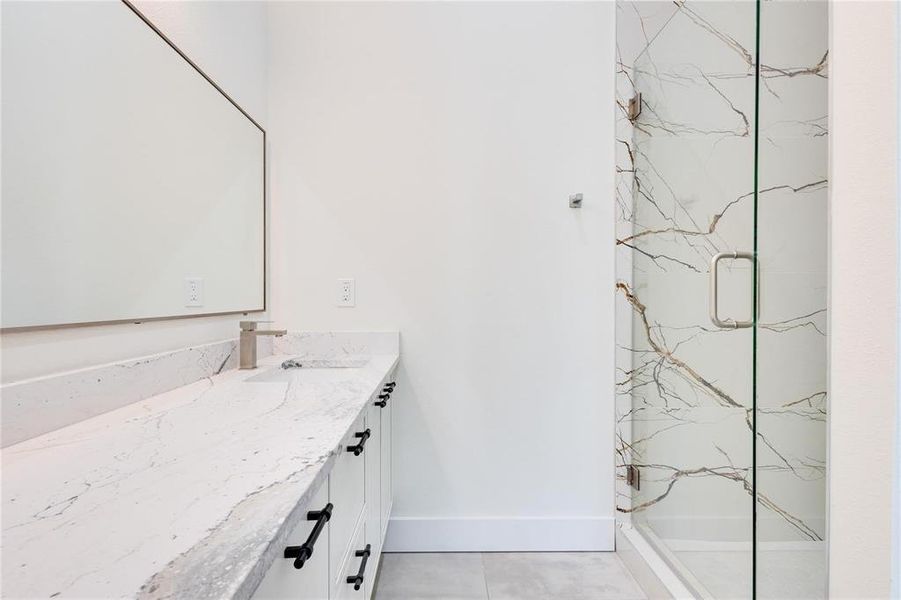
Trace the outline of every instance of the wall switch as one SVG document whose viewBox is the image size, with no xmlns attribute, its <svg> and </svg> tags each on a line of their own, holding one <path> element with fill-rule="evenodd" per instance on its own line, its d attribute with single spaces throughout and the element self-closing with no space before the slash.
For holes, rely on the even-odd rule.
<svg viewBox="0 0 901 600">
<path fill-rule="evenodd" d="M 190 307 L 198 307 L 203 306 L 203 278 L 185 278 L 185 306 Z"/>
<path fill-rule="evenodd" d="M 355 279 L 337 279 L 337 306 L 342 307 L 355 307 Z"/>
</svg>

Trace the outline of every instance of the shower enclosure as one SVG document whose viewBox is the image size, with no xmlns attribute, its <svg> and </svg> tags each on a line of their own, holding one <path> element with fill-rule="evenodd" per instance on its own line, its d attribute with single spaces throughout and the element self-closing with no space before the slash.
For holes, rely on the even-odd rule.
<svg viewBox="0 0 901 600">
<path fill-rule="evenodd" d="M 646 538 L 697 596 L 720 598 L 826 598 L 826 453 L 827 59 L 827 3 L 821 0 L 635 1 L 617 1 L 617 413 L 617 508 L 621 519 Z"/>
</svg>

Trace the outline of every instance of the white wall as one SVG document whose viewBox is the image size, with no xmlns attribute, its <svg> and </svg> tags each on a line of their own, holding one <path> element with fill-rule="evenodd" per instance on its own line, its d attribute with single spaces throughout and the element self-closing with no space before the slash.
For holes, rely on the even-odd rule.
<svg viewBox="0 0 901 600">
<path fill-rule="evenodd" d="M 262 126 L 266 128 L 267 98 L 266 64 L 267 58 L 267 10 L 264 2 L 239 0 L 174 1 L 170 0 L 132 0 L 136 7 Z"/>
<path fill-rule="evenodd" d="M 613 122 L 607 107 L 613 94 L 614 6 L 610 3 L 275 3 L 270 6 L 270 125 L 273 214 L 273 315 L 291 330 L 401 330 L 403 363 L 396 396 L 396 518 L 389 533 L 389 549 L 507 549 L 612 548 L 613 498 L 613 180 Z M 356 277 L 356 308 L 335 308 L 335 279 Z M 568 209 L 568 194 L 584 192 L 584 209 Z"/>
<path fill-rule="evenodd" d="M 267 103 L 266 74 L 267 28 L 266 7 L 263 3 L 238 1 L 178 2 L 138 0 L 135 5 L 239 104 L 265 128 Z M 236 337 L 239 316 L 105 326 L 6 334 L 0 337 L 2 364 L 0 378 L 4 383 L 31 377 L 228 338 Z"/>
<path fill-rule="evenodd" d="M 849 2 L 832 2 L 830 88 L 831 193 L 830 422 L 829 586 L 831 598 L 889 598 L 890 592 L 892 511 L 891 476 L 897 383 L 898 253 L 897 213 L 898 49 L 896 3 L 888 1 Z"/>
</svg>

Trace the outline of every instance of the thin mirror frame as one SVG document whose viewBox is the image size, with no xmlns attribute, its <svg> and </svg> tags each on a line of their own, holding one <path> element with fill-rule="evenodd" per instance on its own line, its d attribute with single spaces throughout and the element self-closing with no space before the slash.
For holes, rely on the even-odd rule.
<svg viewBox="0 0 901 600">
<path fill-rule="evenodd" d="M 268 306 L 267 289 L 267 212 L 266 207 L 268 194 L 267 183 L 267 137 L 266 130 L 169 38 L 157 27 L 129 0 L 119 0 L 127 7 L 200 75 L 262 133 L 263 160 L 262 203 L 263 230 L 262 235 L 262 255 L 263 259 L 262 272 L 262 307 L 258 308 L 239 309 L 230 311 L 147 317 L 139 317 L 124 319 L 89 321 L 69 323 L 47 324 L 30 326 L 0 327 L 0 333 L 9 333 L 119 324 L 139 324 L 147 322 L 188 319 L 265 312 Z"/>
</svg>

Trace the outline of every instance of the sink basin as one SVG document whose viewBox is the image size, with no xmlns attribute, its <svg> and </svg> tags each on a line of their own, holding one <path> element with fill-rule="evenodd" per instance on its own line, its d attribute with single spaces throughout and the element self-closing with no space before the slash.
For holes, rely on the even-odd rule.
<svg viewBox="0 0 901 600">
<path fill-rule="evenodd" d="M 248 383 L 273 383 L 286 382 L 296 378 L 301 381 L 319 381 L 336 380 L 336 375 L 340 373 L 339 379 L 343 376 L 352 376 L 356 370 L 366 365 L 369 359 L 351 358 L 327 359 L 298 359 L 291 359 L 299 365 L 290 368 L 274 367 L 252 376 L 244 381 Z"/>
</svg>

